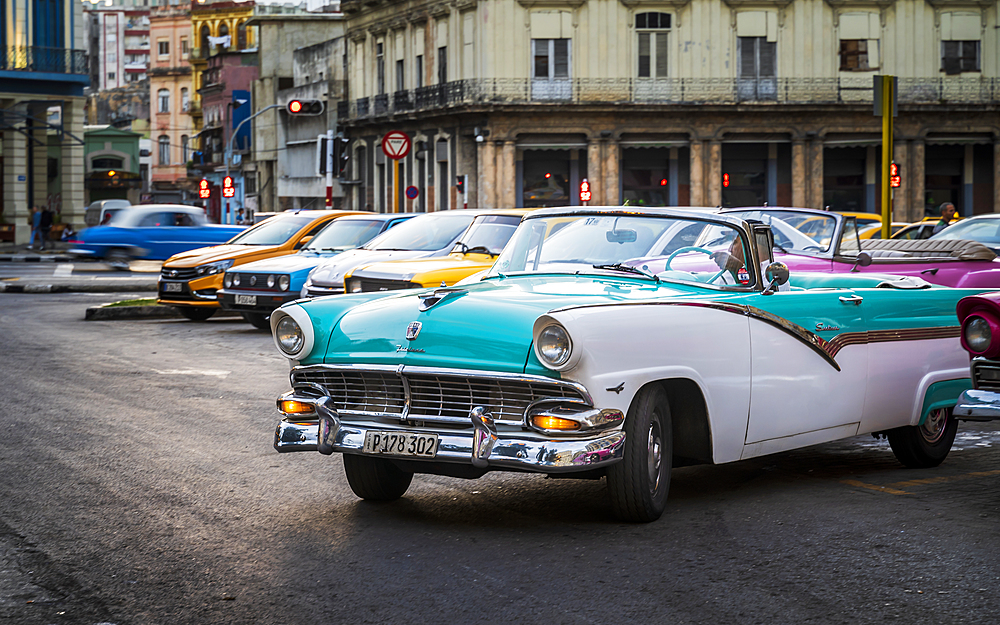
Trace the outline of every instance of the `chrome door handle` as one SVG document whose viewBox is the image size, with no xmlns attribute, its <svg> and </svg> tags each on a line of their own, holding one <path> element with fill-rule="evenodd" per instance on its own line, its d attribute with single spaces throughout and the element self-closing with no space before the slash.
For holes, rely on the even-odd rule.
<svg viewBox="0 0 1000 625">
<path fill-rule="evenodd" d="M 863 300 L 863 297 L 856 295 L 852 295 L 848 297 L 840 296 L 839 299 L 842 303 L 852 303 L 856 305 L 860 305 Z"/>
</svg>

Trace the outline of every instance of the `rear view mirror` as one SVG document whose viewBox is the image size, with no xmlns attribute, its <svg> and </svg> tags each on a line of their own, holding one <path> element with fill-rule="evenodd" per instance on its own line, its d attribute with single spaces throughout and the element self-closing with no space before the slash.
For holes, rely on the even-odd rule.
<svg viewBox="0 0 1000 625">
<path fill-rule="evenodd" d="M 618 230 L 612 230 L 607 232 L 606 235 L 607 241 L 613 243 L 631 243 L 637 241 L 637 233 L 635 230 L 627 229 L 620 229 Z"/>
</svg>

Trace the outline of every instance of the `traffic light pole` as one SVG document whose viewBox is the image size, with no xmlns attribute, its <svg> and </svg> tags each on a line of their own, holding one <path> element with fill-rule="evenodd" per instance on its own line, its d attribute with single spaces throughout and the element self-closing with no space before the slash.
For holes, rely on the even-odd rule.
<svg viewBox="0 0 1000 625">
<path fill-rule="evenodd" d="M 242 126 L 256 117 L 271 109 L 282 107 L 284 105 L 273 104 L 265 107 L 256 113 L 241 121 L 233 131 L 229 139 L 227 151 L 225 155 L 225 174 L 227 178 L 230 173 L 230 163 L 232 151 L 233 141 Z M 229 198 L 226 198 L 225 213 L 223 223 L 232 224 L 232 215 L 230 208 Z"/>
</svg>

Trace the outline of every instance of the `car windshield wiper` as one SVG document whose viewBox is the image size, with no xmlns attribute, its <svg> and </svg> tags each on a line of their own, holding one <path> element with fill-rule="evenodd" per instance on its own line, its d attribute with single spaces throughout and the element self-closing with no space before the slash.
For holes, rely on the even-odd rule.
<svg viewBox="0 0 1000 625">
<path fill-rule="evenodd" d="M 594 269 L 614 270 L 632 274 L 641 275 L 651 279 L 658 283 L 660 282 L 659 277 L 652 273 L 629 265 L 625 265 L 619 262 L 620 263 L 608 264 L 598 264 L 592 265 Z"/>
</svg>

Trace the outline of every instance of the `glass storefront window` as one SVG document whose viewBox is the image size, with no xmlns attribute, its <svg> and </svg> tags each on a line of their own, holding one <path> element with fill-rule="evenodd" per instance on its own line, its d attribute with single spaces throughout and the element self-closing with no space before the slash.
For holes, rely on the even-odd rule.
<svg viewBox="0 0 1000 625">
<path fill-rule="evenodd" d="M 523 182 L 522 207 L 531 208 L 571 205 L 570 172 L 570 150 L 525 150 L 523 154 Z"/>
</svg>

